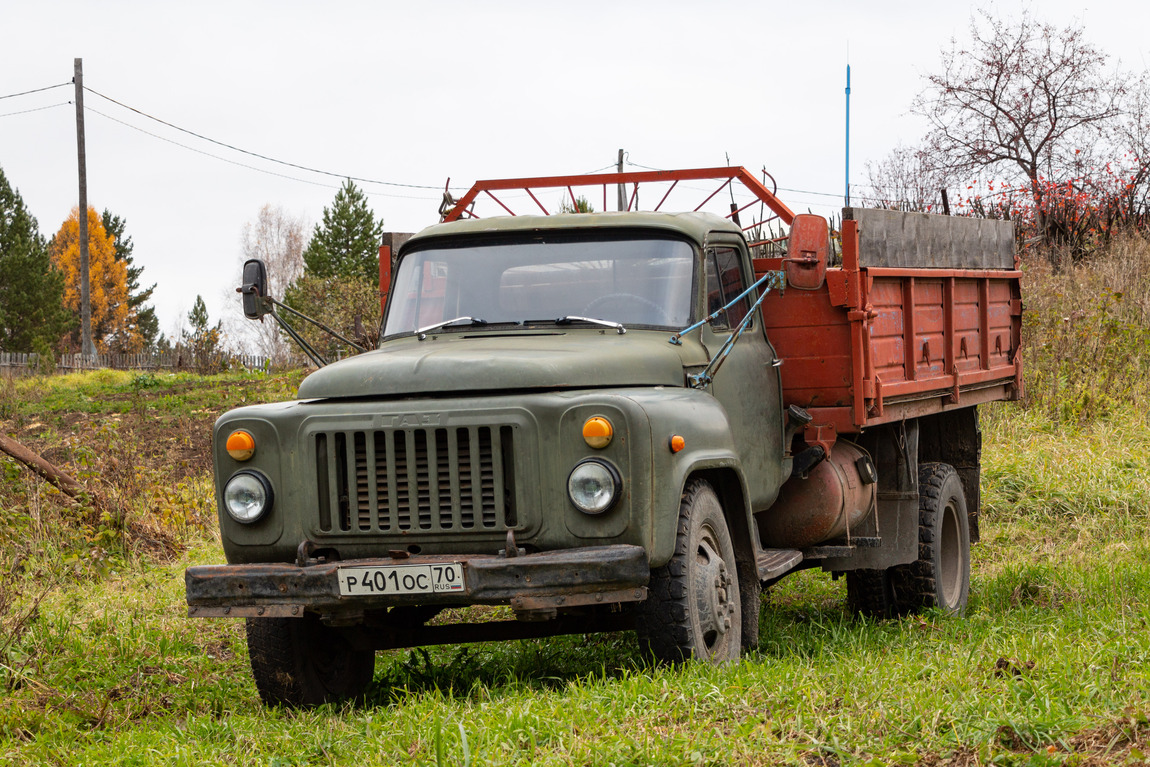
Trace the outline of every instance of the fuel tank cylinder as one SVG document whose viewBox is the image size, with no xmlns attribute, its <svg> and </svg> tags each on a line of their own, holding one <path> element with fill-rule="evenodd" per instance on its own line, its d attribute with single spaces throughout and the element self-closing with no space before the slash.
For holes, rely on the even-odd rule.
<svg viewBox="0 0 1150 767">
<path fill-rule="evenodd" d="M 792 478 L 783 485 L 776 501 L 771 508 L 757 515 L 763 546 L 771 548 L 805 548 L 830 540 L 846 537 L 848 530 L 857 528 L 874 508 L 876 493 L 873 464 L 866 452 L 848 442 L 837 442 L 828 457 L 809 471 L 806 478 Z"/>
</svg>

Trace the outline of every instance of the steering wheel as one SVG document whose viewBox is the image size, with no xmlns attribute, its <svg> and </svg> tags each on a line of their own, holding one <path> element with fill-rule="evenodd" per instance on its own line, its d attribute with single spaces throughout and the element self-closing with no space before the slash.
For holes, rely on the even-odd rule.
<svg viewBox="0 0 1150 767">
<path fill-rule="evenodd" d="M 672 319 L 663 307 L 650 300 L 635 294 L 623 292 L 602 295 L 590 301 L 582 310 L 583 314 L 594 317 L 594 309 L 602 304 L 612 301 L 635 302 L 653 311 L 656 315 L 656 319 L 662 320 L 664 324 L 673 325 Z"/>
</svg>

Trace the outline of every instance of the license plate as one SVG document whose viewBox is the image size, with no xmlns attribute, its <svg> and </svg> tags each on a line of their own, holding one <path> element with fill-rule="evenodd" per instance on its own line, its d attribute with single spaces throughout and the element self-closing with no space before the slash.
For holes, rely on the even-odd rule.
<svg viewBox="0 0 1150 767">
<path fill-rule="evenodd" d="M 447 593 L 464 591 L 463 564 L 456 562 L 430 564 L 365 567 L 345 567 L 338 570 L 338 579 L 341 596 L 369 596 L 394 594 Z"/>
</svg>

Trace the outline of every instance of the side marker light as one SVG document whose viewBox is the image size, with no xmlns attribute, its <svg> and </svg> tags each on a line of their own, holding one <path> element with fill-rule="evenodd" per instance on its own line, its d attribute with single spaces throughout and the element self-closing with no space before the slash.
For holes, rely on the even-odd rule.
<svg viewBox="0 0 1150 767">
<path fill-rule="evenodd" d="M 670 439 L 669 443 L 670 449 L 672 453 L 677 453 L 681 451 L 685 448 L 685 439 L 679 435 L 673 435 Z"/>
</svg>

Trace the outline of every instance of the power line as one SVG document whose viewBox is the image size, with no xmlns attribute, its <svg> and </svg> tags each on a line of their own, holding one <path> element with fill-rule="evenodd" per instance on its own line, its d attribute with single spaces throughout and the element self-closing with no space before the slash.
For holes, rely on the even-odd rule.
<svg viewBox="0 0 1150 767">
<path fill-rule="evenodd" d="M 0 117 L 5 117 L 41 111 L 62 106 L 72 105 L 72 101 L 67 101 L 46 106 L 9 113 L 0 114 Z"/>
<path fill-rule="evenodd" d="M 142 111 L 85 86 L 84 90 L 151 120 L 200 139 L 237 152 L 251 156 L 270 162 L 308 172 L 365 183 L 405 188 L 419 189 L 442 190 L 441 186 L 420 185 L 383 181 L 359 177 L 327 171 L 273 158 L 259 153 L 243 149 L 176 125 Z"/>
<path fill-rule="evenodd" d="M 788 188 L 779 186 L 777 190 L 790 192 L 798 194 L 804 194 L 841 199 L 843 195 L 839 194 Z"/>
<path fill-rule="evenodd" d="M 279 173 L 226 158 L 173 140 L 149 131 L 104 113 L 89 106 L 85 106 L 85 111 L 94 113 L 104 118 L 157 139 L 205 156 L 225 162 L 233 165 L 280 178 L 331 189 L 339 188 L 338 186 L 300 178 Z M 394 198 L 428 200 L 438 200 L 439 198 L 391 194 L 379 192 L 367 191 L 367 194 Z"/>
<path fill-rule="evenodd" d="M 31 94 L 65 86 L 72 85 L 71 81 L 50 86 L 47 86 L 17 93 L 0 96 L 0 100 L 20 96 Z"/>
<path fill-rule="evenodd" d="M 608 165 L 591 171 L 588 171 L 580 175 L 589 175 L 599 173 L 605 170 L 617 168 L 617 163 L 612 163 Z"/>
<path fill-rule="evenodd" d="M 327 188 L 337 188 L 330 185 L 289 176 L 259 168 L 215 155 L 205 151 L 167 138 L 106 114 L 89 106 L 84 110 L 96 114 L 104 118 L 170 144 L 231 164 L 248 169 L 291 180 Z"/>
<path fill-rule="evenodd" d="M 369 184 L 412 189 L 441 190 L 439 185 L 422 185 L 385 181 L 336 173 L 278 159 L 217 140 L 154 116 L 99 92 L 87 86 L 83 86 L 84 90 L 141 116 L 181 132 L 236 152 L 277 164 L 312 173 Z M 91 108 L 87 106 L 86 111 L 91 111 L 105 118 L 171 144 L 227 163 L 273 176 L 327 188 L 337 187 L 275 172 L 225 158 L 172 140 Z M 4 99 L 32 94 L 70 85 L 71 83 L 58 84 L 0 96 Z M 36 108 L 1 114 L 0 118 L 35 112 L 73 104 L 69 101 Z M 778 187 L 781 191 L 825 197 L 838 198 L 837 194 L 807 190 Z M 389 194 L 364 190 L 369 194 L 393 198 L 429 200 L 438 198 L 418 196 Z M 631 162 L 628 152 L 627 164 L 634 167 L 657 171 L 666 170 Z M 612 168 L 613 164 L 587 172 L 585 176 Z"/>
</svg>

